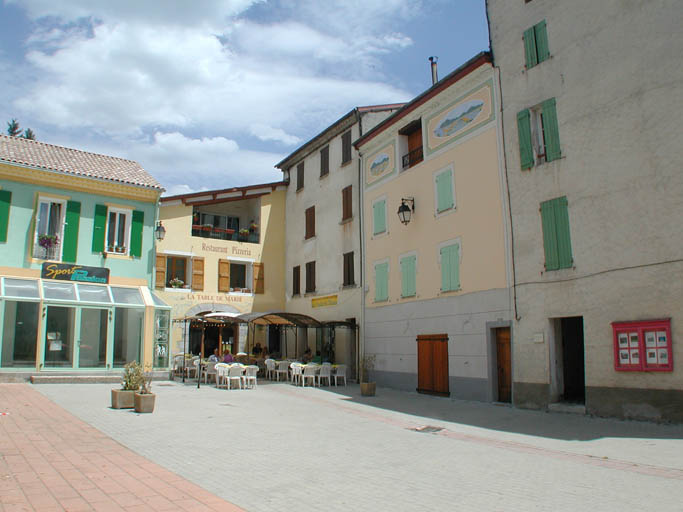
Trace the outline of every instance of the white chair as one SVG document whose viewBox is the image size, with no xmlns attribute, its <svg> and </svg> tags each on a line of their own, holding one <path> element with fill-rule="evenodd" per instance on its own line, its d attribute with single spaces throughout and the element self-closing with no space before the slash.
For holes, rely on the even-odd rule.
<svg viewBox="0 0 683 512">
<path fill-rule="evenodd" d="M 229 367 L 227 363 L 217 363 L 214 368 L 216 372 L 216 388 L 224 387 L 228 388 L 227 387 L 227 371 Z"/>
<path fill-rule="evenodd" d="M 320 367 L 320 371 L 315 377 L 318 385 L 320 388 L 322 379 L 327 379 L 328 386 L 331 386 L 332 379 L 331 370 L 332 369 L 331 364 L 324 364 Z"/>
<path fill-rule="evenodd" d="M 183 374 L 183 363 L 185 358 L 183 354 L 178 354 L 173 357 L 173 375 L 179 375 L 179 376 Z"/>
<path fill-rule="evenodd" d="M 254 388 L 257 386 L 257 375 L 259 370 L 258 366 L 254 365 L 250 365 L 244 368 L 244 374 L 242 379 L 245 389 Z"/>
<path fill-rule="evenodd" d="M 297 385 L 301 382 L 302 376 L 302 367 L 301 363 L 294 362 L 289 365 L 292 371 L 291 376 L 291 383 Z"/>
<path fill-rule="evenodd" d="M 266 370 L 266 377 L 267 379 L 271 379 L 275 376 L 276 368 L 275 360 L 271 359 L 267 359 L 265 360 Z"/>
<path fill-rule="evenodd" d="M 242 389 L 242 376 L 244 370 L 242 366 L 238 364 L 234 364 L 228 368 L 227 379 L 227 385 L 228 389 L 232 389 L 232 382 L 235 381 L 238 383 L 239 389 Z"/>
<path fill-rule="evenodd" d="M 346 386 L 346 365 L 341 364 L 337 366 L 333 375 L 332 374 L 333 380 L 336 386 L 339 378 L 343 378 L 344 382 L 344 386 Z"/>
<path fill-rule="evenodd" d="M 211 362 L 207 363 L 206 368 L 203 372 L 205 383 L 207 383 L 210 376 L 213 380 L 215 378 L 216 370 L 215 371 L 216 362 Z"/>
<path fill-rule="evenodd" d="M 197 376 L 197 370 L 199 362 L 199 356 L 195 356 L 190 359 L 185 359 L 185 369 L 187 376 L 187 378 L 191 378 L 193 372 L 195 377 Z"/>
<path fill-rule="evenodd" d="M 276 375 L 276 380 L 279 381 L 280 375 L 283 375 L 285 381 L 286 380 L 287 380 L 289 373 L 289 362 L 285 361 L 278 362 L 277 367 L 275 371 Z"/>
<path fill-rule="evenodd" d="M 311 380 L 313 386 L 315 386 L 316 378 L 316 374 L 319 367 L 316 365 L 307 365 L 303 367 L 302 380 L 302 385 L 304 388 L 307 379 Z"/>
</svg>

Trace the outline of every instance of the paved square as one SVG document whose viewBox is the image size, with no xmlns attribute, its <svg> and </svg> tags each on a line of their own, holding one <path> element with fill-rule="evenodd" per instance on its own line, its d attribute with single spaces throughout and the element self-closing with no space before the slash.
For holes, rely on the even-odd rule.
<svg viewBox="0 0 683 512">
<path fill-rule="evenodd" d="M 138 454 L 214 494 L 249 511 L 298 510 L 485 510 L 490 511 L 577 510 L 588 506 L 595 510 L 636 510 L 681 511 L 683 500 L 683 426 L 621 421 L 519 410 L 504 406 L 465 402 L 379 388 L 377 397 L 360 397 L 357 386 L 318 389 L 294 387 L 285 383 L 264 383 L 254 390 L 218 390 L 209 386 L 171 382 L 156 382 L 157 404 L 154 414 L 140 415 L 130 411 L 109 409 L 111 385 L 88 384 L 42 385 L 32 387 L 71 413 Z"/>
</svg>

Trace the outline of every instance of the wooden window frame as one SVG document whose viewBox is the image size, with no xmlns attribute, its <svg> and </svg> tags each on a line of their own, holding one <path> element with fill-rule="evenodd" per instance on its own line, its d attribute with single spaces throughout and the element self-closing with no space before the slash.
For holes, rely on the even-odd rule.
<svg viewBox="0 0 683 512">
<path fill-rule="evenodd" d="M 354 265 L 354 252 L 352 251 L 343 254 L 343 286 L 348 287 L 355 286 Z"/>
<path fill-rule="evenodd" d="M 353 211 L 352 202 L 353 198 L 352 185 L 350 185 L 342 189 L 342 221 L 346 221 L 353 218 Z"/>
<path fill-rule="evenodd" d="M 303 189 L 304 187 L 304 182 L 305 176 L 304 172 L 305 168 L 304 163 L 303 161 L 296 165 L 297 175 L 297 179 L 296 190 L 297 192 Z"/>
<path fill-rule="evenodd" d="M 293 279 L 292 284 L 292 296 L 299 296 L 301 293 L 301 283 L 300 281 L 301 267 L 298 265 L 293 267 L 292 278 Z"/>
<path fill-rule="evenodd" d="M 307 240 L 315 237 L 315 205 L 310 207 L 305 210 L 305 234 L 304 239 Z"/>
<path fill-rule="evenodd" d="M 614 367 L 615 371 L 673 372 L 673 357 L 670 319 L 655 320 L 626 322 L 613 322 Z"/>
<path fill-rule="evenodd" d="M 320 150 L 320 176 L 321 178 L 329 175 L 329 145 L 327 145 Z"/>
<path fill-rule="evenodd" d="M 347 130 L 341 137 L 342 143 L 342 156 L 341 165 L 344 165 L 352 161 L 352 150 L 351 141 L 352 133 L 351 129 Z"/>
<path fill-rule="evenodd" d="M 185 279 L 183 279 L 184 283 L 182 287 L 184 289 L 191 288 L 192 271 L 192 267 L 191 263 L 192 259 L 190 256 L 177 255 L 173 254 L 166 254 L 166 268 L 164 284 L 165 288 L 172 288 L 169 284 L 170 279 L 169 274 L 175 267 L 175 260 L 183 260 L 185 264 L 184 275 Z"/>
<path fill-rule="evenodd" d="M 306 262 L 306 284 L 305 293 L 314 293 L 316 290 L 316 261 Z"/>
</svg>

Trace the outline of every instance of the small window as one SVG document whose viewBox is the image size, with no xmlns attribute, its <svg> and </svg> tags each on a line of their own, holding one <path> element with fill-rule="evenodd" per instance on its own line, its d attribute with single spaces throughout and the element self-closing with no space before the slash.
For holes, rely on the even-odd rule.
<svg viewBox="0 0 683 512">
<path fill-rule="evenodd" d="M 671 330 L 670 319 L 661 320 L 628 322 L 612 322 L 614 350 L 614 368 L 618 371 L 673 371 Z"/>
<path fill-rule="evenodd" d="M 342 221 L 346 220 L 351 219 L 353 214 L 352 209 L 352 184 L 342 189 Z"/>
<path fill-rule="evenodd" d="M 389 262 L 376 263 L 374 267 L 375 271 L 375 302 L 388 301 L 388 282 Z"/>
<path fill-rule="evenodd" d="M 306 286 L 305 293 L 311 293 L 315 291 L 316 287 L 315 265 L 315 261 L 306 263 Z"/>
<path fill-rule="evenodd" d="M 173 288 L 185 288 L 189 286 L 188 277 L 188 258 L 184 257 L 170 256 L 166 256 L 166 287 Z"/>
<path fill-rule="evenodd" d="M 300 266 L 294 266 L 292 276 L 293 276 L 292 291 L 292 295 L 300 295 Z"/>
<path fill-rule="evenodd" d="M 312 206 L 305 210 L 305 239 L 309 239 L 315 236 L 315 206 Z"/>
<path fill-rule="evenodd" d="M 519 112 L 517 116 L 521 168 L 525 169 L 561 158 L 558 123 L 555 98 L 552 98 L 536 106 Z"/>
<path fill-rule="evenodd" d="M 382 199 L 374 202 L 373 205 L 373 234 L 376 235 L 386 232 L 386 199 Z"/>
<path fill-rule="evenodd" d="M 540 210 L 541 214 L 543 238 L 545 258 L 545 268 L 547 271 L 565 268 L 572 268 L 573 262 L 568 212 L 568 205 L 567 198 L 564 196 L 541 203 Z"/>
<path fill-rule="evenodd" d="M 412 297 L 416 295 L 416 254 L 407 255 L 400 258 L 401 282 L 401 297 Z"/>
<path fill-rule="evenodd" d="M 304 188 L 304 163 L 302 160 L 297 166 L 297 183 L 296 190 L 298 191 Z"/>
<path fill-rule="evenodd" d="M 130 227 L 131 211 L 109 207 L 108 211 L 107 234 L 106 252 L 127 255 L 129 250 Z"/>
<path fill-rule="evenodd" d="M 354 275 L 354 252 L 350 252 L 343 255 L 343 286 L 350 286 L 355 284 Z"/>
<path fill-rule="evenodd" d="M 545 19 L 541 22 L 525 31 L 523 35 L 525 54 L 526 65 L 527 69 L 531 68 L 549 58 L 548 39 Z"/>
<path fill-rule="evenodd" d="M 38 205 L 34 244 L 33 257 L 37 258 L 55 260 L 61 260 L 63 235 L 64 215 L 66 205 L 65 201 L 40 198 Z"/>
<path fill-rule="evenodd" d="M 234 290 L 235 288 L 243 289 L 247 288 L 247 265 L 239 263 L 234 263 L 230 262 L 230 288 Z"/>
<path fill-rule="evenodd" d="M 402 169 L 407 169 L 423 161 L 422 123 L 420 118 L 411 122 L 400 130 L 398 134 L 402 136 L 401 147 L 407 148 L 407 152 L 402 156 Z"/>
<path fill-rule="evenodd" d="M 320 154 L 320 178 L 329 174 L 329 145 L 321 149 Z"/>
<path fill-rule="evenodd" d="M 460 243 L 454 243 L 440 248 L 439 258 L 441 269 L 441 292 L 456 291 L 460 289 L 459 273 L 460 257 Z"/>
<path fill-rule="evenodd" d="M 351 132 L 350 130 L 342 135 L 342 165 L 346 163 L 351 161 L 352 157 L 351 144 Z"/>
<path fill-rule="evenodd" d="M 449 168 L 434 174 L 435 188 L 435 195 L 436 213 L 439 214 L 455 208 L 455 195 L 453 181 L 453 168 Z"/>
</svg>

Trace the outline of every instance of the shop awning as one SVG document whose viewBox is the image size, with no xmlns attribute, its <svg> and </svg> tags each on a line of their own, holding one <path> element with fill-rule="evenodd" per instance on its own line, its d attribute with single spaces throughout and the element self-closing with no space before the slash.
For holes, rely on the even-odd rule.
<svg viewBox="0 0 683 512">
<path fill-rule="evenodd" d="M 284 325 L 295 326 L 305 328 L 311 328 L 322 327 L 322 323 L 310 316 L 296 313 L 275 311 L 263 312 L 244 314 L 236 317 L 246 322 L 258 325 Z"/>
</svg>

